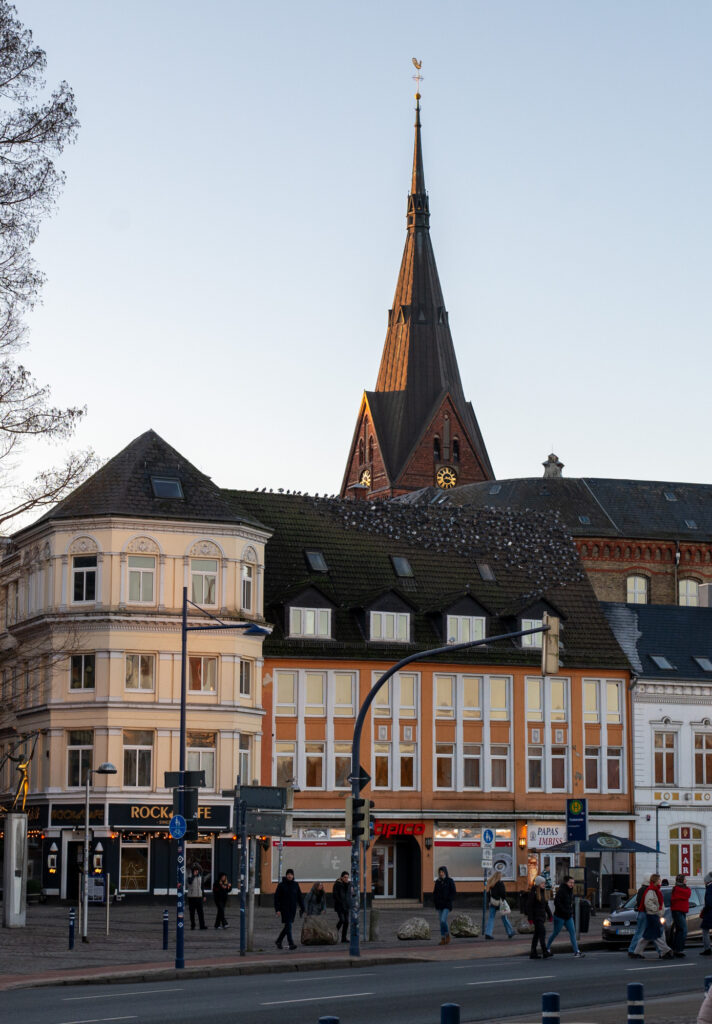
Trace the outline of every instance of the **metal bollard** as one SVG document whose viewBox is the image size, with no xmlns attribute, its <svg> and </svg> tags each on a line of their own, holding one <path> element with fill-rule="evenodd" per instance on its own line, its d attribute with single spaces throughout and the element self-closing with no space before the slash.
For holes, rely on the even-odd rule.
<svg viewBox="0 0 712 1024">
<path fill-rule="evenodd" d="M 642 984 L 638 983 L 629 983 L 627 987 L 627 998 L 628 1002 L 627 1015 L 627 1024 L 644 1024 L 644 989 Z"/>
<path fill-rule="evenodd" d="M 553 992 L 546 992 L 542 994 L 542 1024 L 560 1024 L 560 998 L 559 993 Z"/>
<path fill-rule="evenodd" d="M 168 933 L 169 919 L 168 910 L 163 910 L 163 949 L 166 950 L 168 949 Z"/>
<path fill-rule="evenodd" d="M 460 1024 L 460 1004 L 446 1003 L 441 1005 L 441 1024 Z"/>
<path fill-rule="evenodd" d="M 75 909 L 72 907 L 69 912 L 69 934 L 68 947 L 70 951 L 74 948 L 75 932 Z"/>
<path fill-rule="evenodd" d="M 704 984 L 705 992 L 709 990 L 712 985 L 712 975 L 706 975 L 704 980 Z"/>
</svg>

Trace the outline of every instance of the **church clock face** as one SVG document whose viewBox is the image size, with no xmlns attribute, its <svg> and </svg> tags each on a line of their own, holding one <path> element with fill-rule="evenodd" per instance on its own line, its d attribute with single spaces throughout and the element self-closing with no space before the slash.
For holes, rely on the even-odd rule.
<svg viewBox="0 0 712 1024">
<path fill-rule="evenodd" d="M 450 489 L 457 485 L 457 473 L 452 467 L 444 466 L 437 471 L 436 478 L 437 485 L 442 489 Z"/>
<path fill-rule="evenodd" d="M 367 468 L 363 469 L 359 477 L 359 483 L 366 486 L 371 487 L 371 470 Z"/>
</svg>

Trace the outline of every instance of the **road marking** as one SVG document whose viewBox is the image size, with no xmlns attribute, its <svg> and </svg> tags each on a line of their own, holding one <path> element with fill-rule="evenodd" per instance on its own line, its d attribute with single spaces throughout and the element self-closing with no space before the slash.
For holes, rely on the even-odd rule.
<svg viewBox="0 0 712 1024">
<path fill-rule="evenodd" d="M 554 975 L 541 975 L 539 974 L 535 976 L 524 976 L 476 982 L 466 983 L 469 986 L 477 986 L 506 983 L 515 981 L 526 980 L 530 980 L 551 979 L 555 977 Z"/>
<path fill-rule="evenodd" d="M 637 972 L 649 970 L 654 970 L 690 967 L 695 966 L 695 964 L 691 962 L 692 963 L 680 964 L 668 964 L 648 967 L 632 968 L 625 969 L 628 972 Z"/>
<path fill-rule="evenodd" d="M 309 997 L 297 999 L 263 1002 L 260 1006 L 281 1005 L 292 1003 L 300 1003 L 316 1001 L 324 1001 L 373 995 L 373 992 L 357 992 L 355 993 L 343 993 L 336 995 L 332 995 L 316 997 Z M 84 1022 L 76 1022 L 76 1024 L 84 1024 Z"/>
<path fill-rule="evenodd" d="M 354 974 L 352 970 L 349 974 L 336 975 L 329 973 L 328 975 L 316 977 L 302 977 L 284 980 L 288 983 L 292 983 L 308 981 L 316 981 L 323 982 L 332 979 L 354 978 Z M 376 972 L 364 972 L 358 971 L 358 978 L 376 976 Z"/>
<path fill-rule="evenodd" d="M 137 1019 L 137 1015 L 132 1015 L 130 1016 L 125 1016 L 105 1018 L 95 1018 L 76 1021 L 62 1022 L 62 1024 L 100 1024 L 100 1022 L 117 1021 L 122 1020 Z"/>
<path fill-rule="evenodd" d="M 116 993 L 114 992 L 106 994 L 77 997 L 63 997 L 63 1001 L 74 1001 L 100 999 L 114 999 L 118 995 L 122 997 L 129 996 L 151 994 L 161 994 L 164 992 L 169 992 L 182 991 L 182 988 L 166 988 L 161 990 L 146 990 L 131 992 Z"/>
</svg>

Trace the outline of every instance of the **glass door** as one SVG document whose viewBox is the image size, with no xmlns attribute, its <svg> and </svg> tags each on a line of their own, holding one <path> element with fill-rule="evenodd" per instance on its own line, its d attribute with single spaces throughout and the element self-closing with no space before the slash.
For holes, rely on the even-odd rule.
<svg viewBox="0 0 712 1024">
<path fill-rule="evenodd" d="M 373 895 L 383 897 L 395 897 L 396 889 L 396 870 L 395 843 L 378 843 L 373 847 L 372 859 Z"/>
</svg>

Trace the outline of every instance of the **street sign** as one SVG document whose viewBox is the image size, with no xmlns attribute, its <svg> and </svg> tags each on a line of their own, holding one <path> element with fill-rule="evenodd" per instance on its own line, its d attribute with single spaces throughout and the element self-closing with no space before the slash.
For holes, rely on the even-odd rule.
<svg viewBox="0 0 712 1024">
<path fill-rule="evenodd" d="M 359 766 L 359 773 L 357 777 L 358 783 L 359 792 L 363 790 L 370 782 L 371 778 L 363 766 Z M 352 781 L 353 776 L 350 776 L 348 781 Z"/>
<path fill-rule="evenodd" d="M 186 832 L 187 826 L 186 820 L 183 816 L 176 814 L 170 819 L 169 826 L 169 831 L 172 837 L 177 840 L 182 839 Z"/>
<path fill-rule="evenodd" d="M 196 788 L 205 787 L 206 783 L 204 770 L 197 770 L 193 771 L 184 771 L 184 787 Z M 164 772 L 164 784 L 166 788 L 172 789 L 180 786 L 180 772 L 170 771 Z"/>
<path fill-rule="evenodd" d="M 249 835 L 282 836 L 291 834 L 292 828 L 292 815 L 274 810 L 253 809 L 248 807 L 245 814 L 246 830 Z"/>
<path fill-rule="evenodd" d="M 244 801 L 246 808 L 250 808 L 270 810 L 283 810 L 287 805 L 287 787 L 241 786 L 239 791 L 240 795 L 240 800 Z"/>
<path fill-rule="evenodd" d="M 493 852 L 491 847 L 482 847 L 482 867 L 489 869 L 493 866 Z"/>
<path fill-rule="evenodd" d="M 482 828 L 481 841 L 482 863 L 483 868 L 491 868 L 493 863 L 493 856 L 496 838 L 494 830 L 490 828 Z"/>
<path fill-rule="evenodd" d="M 567 799 L 566 808 L 566 817 L 567 841 L 581 842 L 587 840 L 587 800 L 583 798 L 574 798 L 572 799 Z"/>
</svg>

